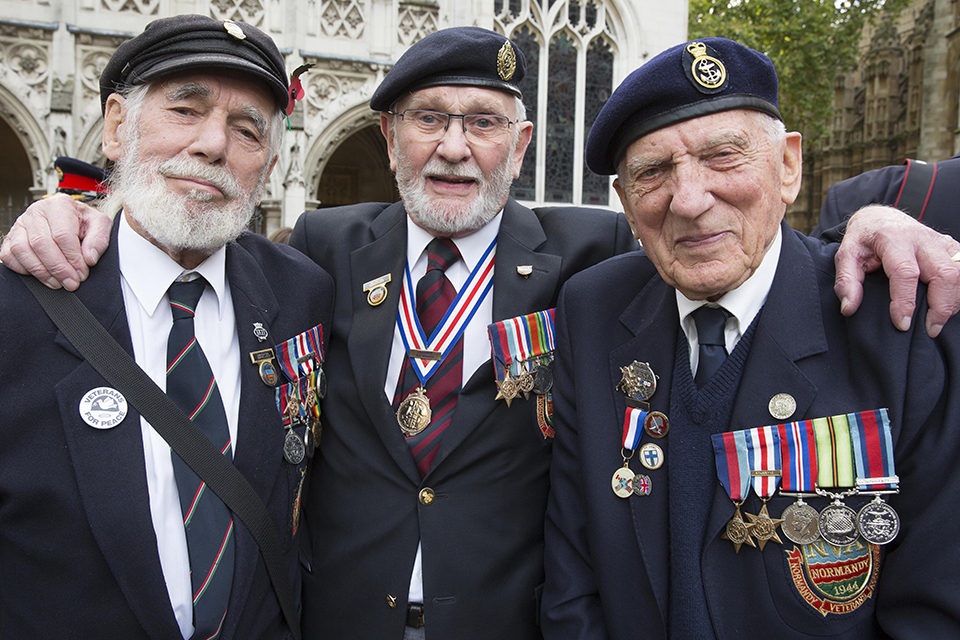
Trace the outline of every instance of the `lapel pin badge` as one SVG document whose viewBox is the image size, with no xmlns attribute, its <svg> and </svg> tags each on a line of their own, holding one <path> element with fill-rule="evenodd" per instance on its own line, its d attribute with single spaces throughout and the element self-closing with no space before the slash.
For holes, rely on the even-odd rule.
<svg viewBox="0 0 960 640">
<path fill-rule="evenodd" d="M 117 390 L 107 387 L 98 387 L 89 391 L 81 398 L 78 409 L 81 417 L 89 426 L 99 429 L 110 429 L 120 424 L 127 415 L 128 407 L 125 397 Z"/>
<path fill-rule="evenodd" d="M 789 393 L 778 393 L 771 398 L 768 404 L 768 410 L 772 417 L 778 420 L 786 420 L 792 416 L 795 412 L 797 407 L 796 400 Z"/>
<path fill-rule="evenodd" d="M 387 291 L 386 284 L 390 282 L 392 278 L 391 274 L 386 274 L 375 279 L 368 281 L 362 285 L 362 290 L 367 293 L 367 301 L 370 306 L 378 306 L 387 298 Z"/>
<path fill-rule="evenodd" d="M 268 331 L 263 327 L 263 323 L 259 322 L 253 322 L 253 333 L 260 343 L 264 341 L 268 338 Z"/>
<path fill-rule="evenodd" d="M 529 278 L 533 271 L 533 265 L 518 265 L 516 268 L 518 274 L 525 278 Z"/>
</svg>

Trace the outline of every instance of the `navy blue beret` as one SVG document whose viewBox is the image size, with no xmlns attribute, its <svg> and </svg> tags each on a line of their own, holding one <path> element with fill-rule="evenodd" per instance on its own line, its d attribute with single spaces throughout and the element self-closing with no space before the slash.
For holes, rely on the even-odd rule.
<svg viewBox="0 0 960 640">
<path fill-rule="evenodd" d="M 434 32 L 423 38 L 408 49 L 387 74 L 370 100 L 370 107 L 377 111 L 388 111 L 396 101 L 408 93 L 431 86 L 452 85 L 472 86 L 501 90 L 522 98 L 519 83 L 526 73 L 526 63 L 523 53 L 510 41 L 502 35 L 480 27 L 455 27 Z"/>
<path fill-rule="evenodd" d="M 778 79 L 772 62 L 764 55 L 726 38 L 705 38 L 672 47 L 659 54 L 628 76 L 614 92 L 599 113 L 589 134 L 586 149 L 586 163 L 591 170 L 604 176 L 616 173 L 618 163 L 629 145 L 644 135 L 679 122 L 723 111 L 738 109 L 758 110 L 782 120 L 778 107 Z"/>
<path fill-rule="evenodd" d="M 281 109 L 286 108 L 288 101 L 288 84 L 284 60 L 273 40 L 257 28 L 242 22 L 220 21 L 203 15 L 188 14 L 159 19 L 149 23 L 141 34 L 119 46 L 104 69 L 100 79 L 101 106 L 103 110 L 110 94 L 131 86 L 141 85 L 159 77 L 183 71 L 215 68 L 240 70 L 262 79 L 269 87 Z"/>
</svg>

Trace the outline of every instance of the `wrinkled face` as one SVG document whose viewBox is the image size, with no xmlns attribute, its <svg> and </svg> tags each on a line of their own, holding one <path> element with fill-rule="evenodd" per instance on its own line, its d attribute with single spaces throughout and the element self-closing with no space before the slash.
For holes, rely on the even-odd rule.
<svg viewBox="0 0 960 640">
<path fill-rule="evenodd" d="M 752 275 L 775 238 L 787 204 L 793 202 L 799 190 L 801 167 L 800 133 L 777 134 L 778 123 L 768 116 L 750 110 L 735 110 L 708 115 L 660 129 L 633 142 L 626 151 L 614 183 L 633 231 L 665 281 L 692 299 L 714 299 L 738 287 Z"/>
<path fill-rule="evenodd" d="M 381 114 L 381 129 L 386 139 L 391 163 L 406 210 L 417 225 L 436 235 L 458 237 L 479 229 L 496 215 L 505 204 L 512 181 L 518 177 L 532 129 L 531 122 L 513 123 L 500 134 L 482 140 L 465 133 L 460 118 L 452 118 L 446 131 L 439 136 L 424 135 L 411 119 L 388 114 Z M 398 113 L 412 108 L 458 114 L 486 114 L 506 116 L 511 121 L 517 118 L 515 97 L 504 92 L 473 87 L 441 86 L 418 90 L 400 100 L 393 109 Z"/>
<path fill-rule="evenodd" d="M 245 76 L 226 73 L 216 75 L 194 74 L 178 75 L 150 84 L 145 92 L 125 99 L 115 94 L 108 100 L 104 136 L 104 152 L 118 163 L 113 187 L 134 227 L 164 249 L 214 250 L 236 238 L 248 224 L 276 158 L 271 146 L 271 127 L 275 127 L 276 106 L 267 88 Z"/>
</svg>

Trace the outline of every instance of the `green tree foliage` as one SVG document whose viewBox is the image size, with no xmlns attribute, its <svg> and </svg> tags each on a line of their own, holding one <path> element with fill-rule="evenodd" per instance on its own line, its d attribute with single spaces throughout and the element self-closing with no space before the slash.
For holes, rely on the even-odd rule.
<svg viewBox="0 0 960 640">
<path fill-rule="evenodd" d="M 878 16 L 881 12 L 893 15 L 909 4 L 911 0 L 689 0 L 689 38 L 721 36 L 736 40 L 769 56 L 776 66 L 780 83 L 780 109 L 788 129 L 801 131 L 809 144 L 816 141 L 825 133 L 833 113 L 833 88 L 838 70 L 851 68 L 856 64 L 860 35 L 865 22 Z"/>
</svg>

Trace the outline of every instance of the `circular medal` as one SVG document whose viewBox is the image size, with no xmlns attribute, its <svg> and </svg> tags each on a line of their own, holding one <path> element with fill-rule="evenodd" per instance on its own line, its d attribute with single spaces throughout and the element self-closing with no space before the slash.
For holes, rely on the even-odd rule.
<svg viewBox="0 0 960 640">
<path fill-rule="evenodd" d="M 858 536 L 856 521 L 856 514 L 852 509 L 841 503 L 835 502 L 823 509 L 819 516 L 818 523 L 821 536 L 829 543 L 835 546 L 845 546 L 854 542 Z"/>
<path fill-rule="evenodd" d="M 325 398 L 327 391 L 327 378 L 324 371 L 322 367 L 317 371 L 316 384 L 316 393 L 321 399 Z"/>
<path fill-rule="evenodd" d="M 306 457 L 309 459 L 313 457 L 315 452 L 315 443 L 312 428 L 308 427 L 305 431 L 304 444 Z"/>
<path fill-rule="evenodd" d="M 534 375 L 529 371 L 524 371 L 520 376 L 518 380 L 518 389 L 525 394 L 527 394 L 534 389 L 535 384 Z"/>
<path fill-rule="evenodd" d="M 537 367 L 534 372 L 534 383 L 533 392 L 539 395 L 543 395 L 549 392 L 552 388 L 553 382 L 552 365 L 548 363 Z"/>
<path fill-rule="evenodd" d="M 627 467 L 619 467 L 613 475 L 611 483 L 613 491 L 619 498 L 629 498 L 633 493 L 633 481 L 636 475 Z"/>
<path fill-rule="evenodd" d="M 664 413 L 657 411 L 650 411 L 647 415 L 644 421 L 644 429 L 647 434 L 654 438 L 661 438 L 665 436 L 669 430 L 669 419 Z"/>
<path fill-rule="evenodd" d="M 429 399 L 426 395 L 424 388 L 420 386 L 403 400 L 400 404 L 396 414 L 401 430 L 406 437 L 415 436 L 425 429 L 430 423 L 432 415 Z"/>
<path fill-rule="evenodd" d="M 791 417 L 796 410 L 796 401 L 790 394 L 784 393 L 778 393 L 771 398 L 768 404 L 768 409 L 772 417 L 779 420 L 785 420 Z"/>
<path fill-rule="evenodd" d="M 289 430 L 285 438 L 284 443 L 283 454 L 285 458 L 290 464 L 297 465 L 301 463 L 305 456 L 305 446 L 303 441 L 293 430 Z"/>
<path fill-rule="evenodd" d="M 781 526 L 784 533 L 788 539 L 798 545 L 811 544 L 820 538 L 819 523 L 819 514 L 813 507 L 806 503 L 799 501 L 788 506 L 781 515 L 783 522 Z"/>
<path fill-rule="evenodd" d="M 617 384 L 618 388 L 631 397 L 645 401 L 649 400 L 656 390 L 656 376 L 648 363 L 641 363 L 637 361 L 633 361 L 630 365 L 620 368 L 622 375 L 622 380 Z"/>
<path fill-rule="evenodd" d="M 662 449 L 657 445 L 653 443 L 647 443 L 641 447 L 639 454 L 640 460 L 644 467 L 651 470 L 656 470 L 662 466 L 664 459 L 664 455 Z"/>
<path fill-rule="evenodd" d="M 857 528 L 860 534 L 867 542 L 877 545 L 884 545 L 894 540 L 898 534 L 900 526 L 899 516 L 890 505 L 878 499 L 867 504 L 857 514 Z"/>
</svg>

